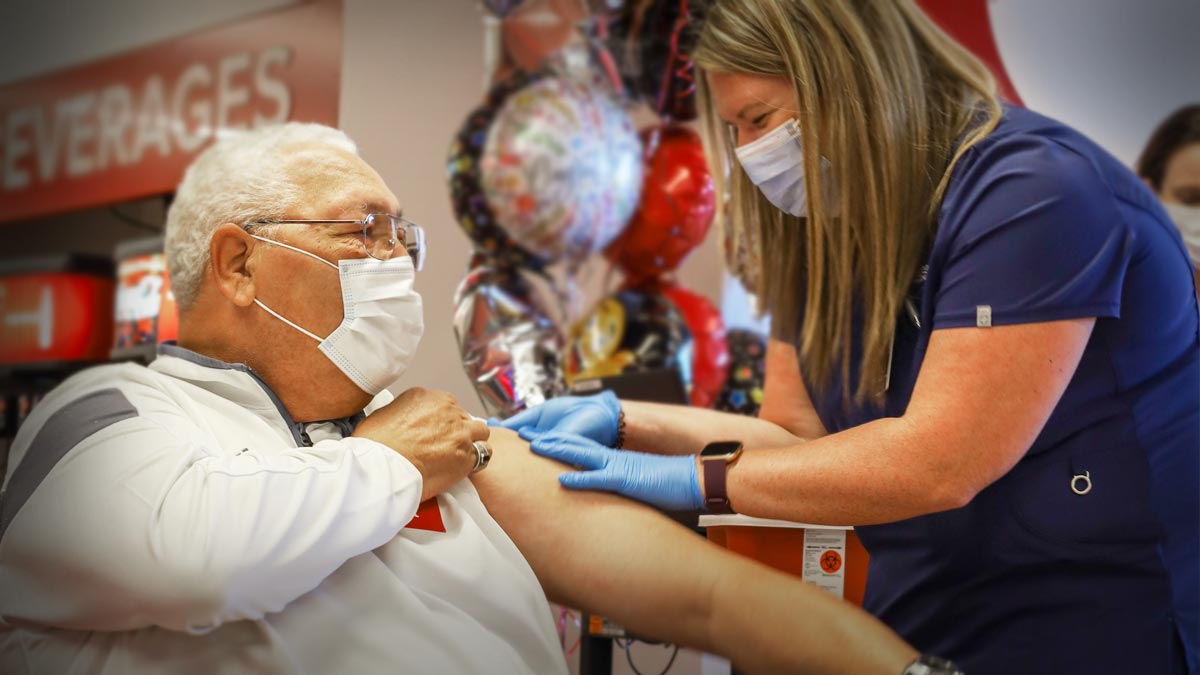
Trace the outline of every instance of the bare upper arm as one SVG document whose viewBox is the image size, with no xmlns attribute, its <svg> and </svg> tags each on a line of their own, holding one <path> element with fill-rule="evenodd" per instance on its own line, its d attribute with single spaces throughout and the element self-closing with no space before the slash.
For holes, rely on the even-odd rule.
<svg viewBox="0 0 1200 675">
<path fill-rule="evenodd" d="M 1009 471 L 1030 448 L 1059 401 L 1077 367 L 1096 319 L 1087 318 L 984 328 L 969 327 L 934 330 L 903 421 L 914 426 L 922 451 L 933 461 L 928 470 L 960 479 L 966 500 Z"/>
<path fill-rule="evenodd" d="M 801 438 L 812 439 L 828 434 L 816 412 L 803 381 L 797 354 L 793 344 L 770 338 L 766 354 L 764 395 L 759 417 L 776 424 Z"/>
<path fill-rule="evenodd" d="M 586 598 L 577 597 L 577 579 L 586 578 L 597 587 L 603 587 L 613 577 L 597 573 L 595 551 L 589 551 L 589 542 L 603 537 L 610 528 L 635 520 L 659 521 L 672 529 L 675 524 L 665 517 L 639 504 L 609 493 L 565 490 L 558 481 L 558 476 L 572 467 L 533 454 L 525 441 L 507 429 L 492 428 L 489 444 L 493 449 L 493 458 L 487 469 L 471 477 L 488 511 L 514 542 L 530 564 L 547 594 L 552 600 L 590 609 Z M 634 533 L 626 532 L 624 544 L 636 549 L 636 543 L 627 538 Z M 616 593 L 619 589 L 614 587 L 606 591 Z"/>
<path fill-rule="evenodd" d="M 494 428 L 489 442 L 495 452 L 490 466 L 471 478 L 490 514 L 509 535 L 536 574 L 549 600 L 611 617 L 626 626 L 661 639 L 682 640 L 685 644 L 700 645 L 707 630 L 706 590 L 735 565 L 732 557 L 657 511 L 617 495 L 605 492 L 566 490 L 558 483 L 558 476 L 571 468 L 533 454 L 526 443 L 506 429 Z"/>
</svg>

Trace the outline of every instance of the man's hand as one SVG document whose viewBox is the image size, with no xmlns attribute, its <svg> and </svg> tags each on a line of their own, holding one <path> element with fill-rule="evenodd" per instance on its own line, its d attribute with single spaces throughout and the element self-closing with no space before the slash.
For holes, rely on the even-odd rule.
<svg viewBox="0 0 1200 675">
<path fill-rule="evenodd" d="M 552 431 L 578 434 L 606 446 L 612 446 L 617 439 L 621 407 L 620 402 L 612 392 L 606 390 L 599 394 L 588 396 L 565 396 L 554 398 L 540 405 L 525 410 L 505 420 L 490 420 L 489 424 L 517 431 L 528 428 L 537 431 Z"/>
<path fill-rule="evenodd" d="M 422 501 L 441 493 L 467 476 L 478 461 L 473 441 L 486 442 L 491 434 L 485 422 L 472 418 L 449 393 L 413 388 L 404 392 L 391 403 L 370 415 L 358 425 L 353 436 L 367 438 L 388 446 L 412 462 L 423 477 Z"/>
</svg>

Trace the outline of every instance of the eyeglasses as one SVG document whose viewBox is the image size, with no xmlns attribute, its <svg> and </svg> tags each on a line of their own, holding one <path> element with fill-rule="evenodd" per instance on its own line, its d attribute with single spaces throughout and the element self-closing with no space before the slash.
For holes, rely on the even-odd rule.
<svg viewBox="0 0 1200 675">
<path fill-rule="evenodd" d="M 360 224 L 362 228 L 362 238 L 365 250 L 369 257 L 381 260 L 389 260 L 393 254 L 397 243 L 403 242 L 403 247 L 412 259 L 415 270 L 420 271 L 423 267 L 426 249 L 424 228 L 400 217 L 389 214 L 372 213 L 359 220 L 292 220 L 272 219 L 249 222 L 242 228 L 249 231 L 253 226 L 287 224 Z"/>
</svg>

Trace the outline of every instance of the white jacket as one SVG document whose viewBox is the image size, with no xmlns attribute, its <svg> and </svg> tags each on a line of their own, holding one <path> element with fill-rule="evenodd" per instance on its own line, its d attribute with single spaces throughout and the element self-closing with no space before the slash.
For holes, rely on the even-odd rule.
<svg viewBox="0 0 1200 675">
<path fill-rule="evenodd" d="M 435 510 L 415 519 L 423 484 L 419 472 L 398 453 L 367 439 L 344 437 L 352 426 L 345 421 L 295 425 L 270 389 L 246 367 L 227 364 L 169 345 L 151 366 L 103 365 L 70 378 L 40 402 L 14 441 L 0 505 L 0 673 L 208 674 L 213 673 L 566 673 L 546 598 L 526 561 L 486 510 L 468 479 L 439 496 Z M 436 520 L 439 510 L 445 532 L 413 528 Z"/>
</svg>

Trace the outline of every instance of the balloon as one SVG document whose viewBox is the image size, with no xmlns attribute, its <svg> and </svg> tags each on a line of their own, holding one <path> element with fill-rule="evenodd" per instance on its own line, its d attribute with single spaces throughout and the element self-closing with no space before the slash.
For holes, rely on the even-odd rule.
<svg viewBox="0 0 1200 675">
<path fill-rule="evenodd" d="M 569 44 L 580 40 L 584 37 L 576 25 L 587 18 L 586 8 L 580 6 L 578 0 L 567 2 L 560 0 L 525 0 L 517 10 L 505 15 L 501 25 L 501 33 L 506 53 L 517 66 L 529 72 L 534 72 L 541 68 L 548 57 Z"/>
<path fill-rule="evenodd" d="M 690 391 L 691 405 L 699 407 L 712 407 L 726 380 L 729 367 L 729 354 L 724 323 L 719 310 L 704 297 L 677 284 L 663 284 L 656 290 L 671 301 L 682 314 L 692 336 L 693 344 L 692 381 Z"/>
<path fill-rule="evenodd" d="M 691 251 L 703 241 L 712 223 L 715 210 L 715 193 L 700 137 L 685 126 L 667 125 L 642 132 L 642 138 L 650 152 L 645 168 L 641 202 L 625 231 L 606 252 L 607 256 L 621 267 L 632 284 L 675 270 Z"/>
<path fill-rule="evenodd" d="M 493 86 L 480 106 L 470 113 L 452 142 L 447 164 L 453 210 L 457 221 L 472 241 L 476 250 L 501 267 L 523 267 L 535 270 L 542 268 L 542 260 L 518 246 L 498 224 L 481 185 L 480 161 L 489 128 L 499 108 L 512 93 L 526 86 L 534 77 L 524 73 L 518 74 Z"/>
<path fill-rule="evenodd" d="M 726 334 L 730 358 L 728 376 L 717 398 L 716 406 L 718 410 L 752 416 L 757 416 L 762 403 L 765 372 L 766 339 L 755 332 L 743 329 L 729 329 Z"/>
<path fill-rule="evenodd" d="M 630 119 L 613 96 L 592 85 L 565 77 L 540 77 L 507 96 L 491 124 L 480 160 L 481 186 L 496 220 L 515 243 L 546 263 L 564 258 L 577 262 L 608 245 L 624 229 L 639 199 L 642 180 L 641 146 Z"/>
<path fill-rule="evenodd" d="M 620 65 L 627 89 L 653 107 L 659 114 L 675 120 L 688 121 L 696 118 L 694 67 L 690 57 L 694 42 L 693 19 L 688 0 L 628 0 L 608 27 L 610 50 Z"/>
<path fill-rule="evenodd" d="M 463 365 L 489 415 L 503 418 L 565 392 L 560 358 L 563 348 L 562 336 L 528 283 L 518 272 L 485 265 L 471 270 L 460 284 L 454 295 L 455 311 L 453 323 Z"/>
<path fill-rule="evenodd" d="M 601 300 L 588 316 L 575 326 L 570 337 L 566 363 L 566 377 L 569 384 L 586 379 L 614 376 L 626 372 L 640 372 L 670 368 L 677 370 L 685 387 L 690 387 L 693 343 L 691 333 L 682 314 L 674 304 L 661 294 L 636 290 L 626 290 Z"/>
</svg>

